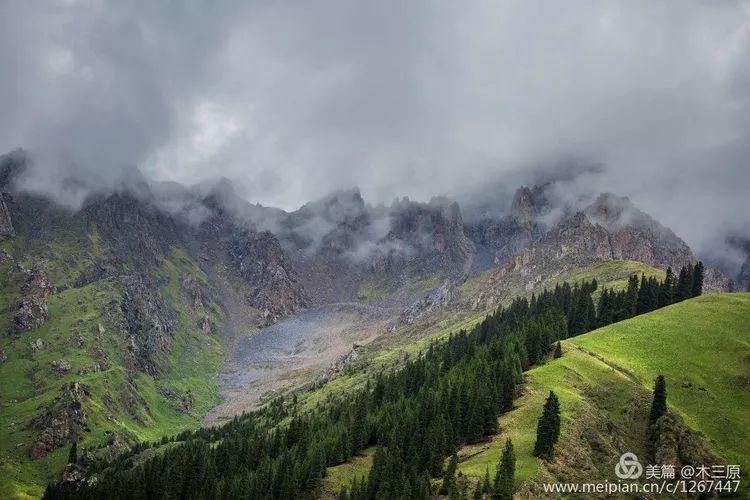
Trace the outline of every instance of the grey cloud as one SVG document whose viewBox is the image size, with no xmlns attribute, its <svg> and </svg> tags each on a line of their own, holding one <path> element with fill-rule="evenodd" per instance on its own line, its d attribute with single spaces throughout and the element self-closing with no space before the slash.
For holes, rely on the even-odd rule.
<svg viewBox="0 0 750 500">
<path fill-rule="evenodd" d="M 730 233 L 750 235 L 746 205 L 750 184 L 750 9 L 747 2 L 615 1 L 540 2 L 347 2 L 116 2 L 98 1 L 24 2 L 11 0 L 0 5 L 0 16 L 8 21 L 0 34 L 0 63 L 10 77 L 0 79 L 0 150 L 24 146 L 36 159 L 26 187 L 53 194 L 75 206 L 89 190 L 112 188 L 124 169 L 137 164 L 150 179 L 193 184 L 223 175 L 237 181 L 238 194 L 251 201 L 292 209 L 337 189 L 359 186 L 365 199 L 377 204 L 405 195 L 424 202 L 434 195 L 485 197 L 506 208 L 515 185 L 538 180 L 540 171 L 561 172 L 561 165 L 600 165 L 600 171 L 568 176 L 559 197 L 582 198 L 607 190 L 627 197 L 683 237 L 700 252 Z"/>
</svg>

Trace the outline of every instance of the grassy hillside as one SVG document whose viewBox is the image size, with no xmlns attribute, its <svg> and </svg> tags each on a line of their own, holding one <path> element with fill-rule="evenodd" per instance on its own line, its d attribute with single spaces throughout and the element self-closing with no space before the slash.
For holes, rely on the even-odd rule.
<svg viewBox="0 0 750 500">
<path fill-rule="evenodd" d="M 447 337 L 449 333 L 471 328 L 483 319 L 489 311 L 482 309 L 470 311 L 460 309 L 441 311 L 429 326 L 419 325 L 400 326 L 396 334 L 382 337 L 364 348 L 353 370 L 332 380 L 319 389 L 300 395 L 301 400 L 309 405 L 320 403 L 330 396 L 363 386 L 369 376 L 379 371 L 397 366 L 407 356 L 414 356 L 426 348 L 433 340 Z M 616 260 L 601 262 L 585 268 L 575 268 L 530 287 L 512 281 L 506 284 L 499 298 L 501 304 L 508 304 L 514 297 L 532 294 L 566 281 L 571 283 L 597 279 L 600 286 L 595 294 L 605 287 L 617 290 L 626 288 L 628 277 L 633 274 L 653 276 L 663 280 L 664 272 L 650 267 L 640 262 Z M 465 459 L 471 455 L 474 460 L 463 463 L 461 470 L 466 474 L 483 475 L 486 467 L 491 465 L 490 470 L 496 465 L 504 438 L 504 434 L 490 443 L 466 448 L 463 453 Z M 367 460 L 356 460 L 351 463 L 343 464 L 331 469 L 334 479 L 326 482 L 326 493 L 332 492 L 331 485 L 348 484 L 353 477 L 361 477 L 366 471 Z M 471 278 L 458 288 L 462 297 L 468 297 L 488 287 L 489 273 Z M 602 387 L 609 387 L 604 375 L 611 375 L 611 369 L 602 363 L 603 368 L 600 374 L 591 374 L 592 379 L 601 381 Z M 529 383 L 519 405 L 531 398 L 542 398 L 542 393 L 535 394 L 533 384 Z M 533 462 L 529 454 L 528 458 L 519 458 L 519 464 L 522 468 L 521 474 L 528 476 Z M 530 413 L 526 416 L 518 415 L 514 412 L 501 418 L 526 418 L 535 428 L 538 415 Z M 550 379 L 558 378 L 562 374 L 550 373 Z M 510 427 L 501 420 L 501 428 Z M 574 376 L 569 382 L 578 380 Z M 356 472 L 348 470 L 355 467 Z"/>
<path fill-rule="evenodd" d="M 506 305 L 519 296 L 528 296 L 567 281 L 571 283 L 597 279 L 600 285 L 595 295 L 604 287 L 618 290 L 625 287 L 629 276 L 633 274 L 644 274 L 648 277 L 653 276 L 663 279 L 664 272 L 650 267 L 640 262 L 615 260 L 598 263 L 586 268 L 576 268 L 568 270 L 553 278 L 529 286 L 510 281 L 504 287 L 493 307 L 469 309 L 465 308 L 465 298 L 488 286 L 487 281 L 491 272 L 471 278 L 459 287 L 459 308 L 438 309 L 429 319 L 429 323 L 419 322 L 409 325 L 399 325 L 397 331 L 392 334 L 382 336 L 360 350 L 360 358 L 346 375 L 337 377 L 315 391 L 301 395 L 302 400 L 310 404 L 317 404 L 331 394 L 336 394 L 358 387 L 362 387 L 372 374 L 398 366 L 406 356 L 415 356 L 426 349 L 432 341 L 447 337 L 450 333 L 464 329 L 469 330 L 499 305 Z M 438 286 L 440 282 L 435 280 L 427 285 L 421 280 L 412 287 Z"/>
<path fill-rule="evenodd" d="M 644 457 L 645 433 L 652 381 L 660 373 L 666 376 L 669 407 L 679 414 L 687 425 L 700 436 L 713 454 L 730 463 L 740 464 L 745 471 L 750 465 L 750 394 L 747 389 L 750 378 L 750 294 L 721 294 L 703 296 L 591 332 L 564 342 L 564 356 L 527 372 L 523 396 L 517 401 L 517 408 L 500 419 L 501 434 L 490 442 L 463 449 L 460 470 L 468 475 L 481 476 L 488 467 L 493 474 L 506 436 L 513 440 L 518 458 L 517 473 L 525 494 L 534 495 L 543 480 L 587 481 L 613 479 L 613 467 L 620 454 L 628 450 Z M 556 459 L 552 464 L 545 464 L 532 456 L 537 421 L 548 390 L 554 390 L 561 400 L 562 432 Z"/>
<path fill-rule="evenodd" d="M 3 247 L 13 252 L 12 244 L 23 250 L 24 268 L 43 259 L 48 279 L 61 289 L 46 298 L 50 319 L 39 328 L 19 333 L 6 333 L 20 296 L 21 274 L 10 261 L 0 266 L 0 332 L 0 346 L 7 357 L 0 367 L 0 498 L 35 498 L 40 496 L 48 480 L 58 477 L 66 462 L 69 445 L 58 446 L 43 458 L 30 459 L 30 451 L 42 432 L 30 422 L 53 406 L 65 383 L 78 382 L 89 394 L 80 402 L 87 418 L 78 449 L 98 449 L 97 453 L 105 453 L 107 445 L 114 451 L 130 440 L 153 440 L 199 425 L 203 414 L 217 402 L 215 375 L 223 358 L 223 345 L 218 339 L 201 331 L 181 284 L 183 276 L 190 276 L 198 282 L 205 283 L 206 277 L 183 251 L 175 250 L 157 271 L 160 292 L 176 314 L 172 349 L 165 364 L 170 368 L 157 378 L 128 370 L 123 357 L 128 348 L 118 315 L 120 291 L 118 281 L 111 276 L 80 286 L 71 285 L 78 274 L 105 255 L 95 231 L 85 240 L 70 239 L 42 248 L 26 248 L 21 238 L 3 242 Z M 223 321 L 222 311 L 207 303 L 207 313 L 215 326 Z M 66 360 L 71 367 L 67 373 L 55 371 L 53 361 Z"/>
</svg>

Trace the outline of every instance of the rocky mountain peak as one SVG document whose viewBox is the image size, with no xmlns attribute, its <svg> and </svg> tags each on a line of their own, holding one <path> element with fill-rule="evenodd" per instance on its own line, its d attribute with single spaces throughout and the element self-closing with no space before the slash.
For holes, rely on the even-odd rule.
<svg viewBox="0 0 750 500">
<path fill-rule="evenodd" d="M 329 222 L 336 223 L 349 223 L 362 217 L 367 211 L 364 201 L 358 188 L 354 188 L 347 190 L 341 190 L 333 193 L 320 200 L 303 205 L 296 213 L 297 216 L 302 218 L 319 217 Z"/>
<path fill-rule="evenodd" d="M 591 219 L 609 229 L 614 229 L 632 223 L 636 224 L 645 222 L 651 218 L 637 209 L 627 197 L 623 197 L 608 193 L 601 193 L 585 210 L 587 214 Z"/>
<path fill-rule="evenodd" d="M 529 227 L 533 224 L 534 208 L 532 192 L 528 187 L 524 186 L 515 191 L 511 207 L 511 215 L 513 218 L 520 226 Z"/>
<path fill-rule="evenodd" d="M 429 268 L 436 266 L 446 269 L 467 272 L 472 265 L 476 250 L 473 243 L 465 234 L 460 208 L 457 203 L 445 203 L 435 198 L 428 204 L 406 201 L 402 201 L 391 207 L 391 229 L 386 239 L 392 241 L 400 241 L 410 246 L 414 251 L 414 257 L 422 267 Z"/>
<path fill-rule="evenodd" d="M 673 267 L 677 269 L 696 260 L 687 244 L 670 230 L 639 209 L 627 198 L 606 193 L 601 195 L 583 211 L 594 224 L 604 227 L 609 234 L 612 258 L 634 260 L 659 268 Z"/>
</svg>

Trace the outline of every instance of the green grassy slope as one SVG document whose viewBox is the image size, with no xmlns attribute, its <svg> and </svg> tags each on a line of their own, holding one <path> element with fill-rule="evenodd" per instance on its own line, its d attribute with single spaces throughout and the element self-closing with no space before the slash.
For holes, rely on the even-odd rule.
<svg viewBox="0 0 750 500">
<path fill-rule="evenodd" d="M 750 293 L 705 295 L 626 322 L 619 323 L 572 340 L 574 346 L 590 352 L 630 371 L 645 386 L 651 386 L 653 379 L 660 373 L 666 377 L 670 405 L 683 417 L 690 427 L 705 435 L 714 451 L 734 463 L 743 463 L 750 468 L 750 353 Z"/>
<path fill-rule="evenodd" d="M 728 462 L 750 467 L 750 394 L 747 389 L 750 378 L 750 294 L 721 294 L 703 296 L 591 332 L 564 342 L 564 357 L 528 371 L 522 397 L 518 400 L 516 409 L 500 418 L 501 434 L 490 442 L 464 448 L 459 470 L 469 475 L 482 476 L 487 467 L 493 475 L 506 436 L 510 436 L 516 446 L 518 478 L 526 495 L 539 493 L 539 483 L 546 480 L 582 481 L 613 480 L 613 467 L 620 454 L 628 450 L 645 457 L 645 434 L 652 382 L 659 373 L 666 376 L 669 405 L 703 440 L 713 454 Z M 547 465 L 532 456 L 537 421 L 548 390 L 554 390 L 561 400 L 562 434 L 555 462 Z"/>
<path fill-rule="evenodd" d="M 183 251 L 175 250 L 157 271 L 161 294 L 176 313 L 176 327 L 173 333 L 173 347 L 168 359 L 169 371 L 155 379 L 141 373 L 129 373 L 123 361 L 126 339 L 113 316 L 118 309 L 119 285 L 115 278 L 106 278 L 77 288 L 72 286 L 47 297 L 50 320 L 39 328 L 17 334 L 5 334 L 19 298 L 20 273 L 14 270 L 11 263 L 0 264 L 0 274 L 5 280 L 0 282 L 0 343 L 8 358 L 0 368 L 0 498 L 35 498 L 40 496 L 48 480 L 58 477 L 65 464 L 69 446 L 61 446 L 43 458 L 34 460 L 29 457 L 29 449 L 38 438 L 40 432 L 30 427 L 30 422 L 54 401 L 66 382 L 78 381 L 89 391 L 90 397 L 83 401 L 87 429 L 79 443 L 79 449 L 88 449 L 135 440 L 153 440 L 199 425 L 203 414 L 217 402 L 216 375 L 223 357 L 223 345 L 217 338 L 201 331 L 181 285 L 181 276 L 189 275 L 203 284 L 207 278 Z M 94 230 L 87 240 L 63 240 L 39 250 L 25 251 L 24 267 L 43 258 L 50 281 L 57 285 L 71 283 L 81 270 L 91 265 L 105 253 Z M 220 326 L 223 319 L 221 310 L 207 303 L 207 311 L 213 324 Z M 68 361 L 72 368 L 68 374 L 55 372 L 51 362 L 61 359 Z M 13 245 L 24 246 L 24 241 L 16 239 L 2 244 L 7 248 Z M 190 401 L 188 409 L 180 404 L 182 395 Z M 41 340 L 42 349 L 33 349 L 30 344 Z M 81 339 L 82 347 L 70 340 L 74 336 Z M 97 362 L 103 367 L 100 371 L 92 368 Z"/>
<path fill-rule="evenodd" d="M 363 386 L 370 375 L 379 371 L 397 366 L 406 355 L 414 356 L 428 347 L 431 341 L 446 337 L 452 332 L 470 328 L 485 317 L 489 311 L 446 310 L 440 313 L 430 326 L 412 325 L 400 327 L 396 334 L 383 337 L 362 349 L 360 359 L 356 362 L 353 370 L 332 380 L 317 390 L 300 394 L 300 398 L 306 405 L 313 405 L 324 401 L 326 397 L 339 394 Z M 501 304 L 508 304 L 514 297 L 532 294 L 566 281 L 573 283 L 597 278 L 600 291 L 604 287 L 618 290 L 625 287 L 629 276 L 633 274 L 653 276 L 663 280 L 664 272 L 650 267 L 640 262 L 616 260 L 601 262 L 585 268 L 573 268 L 554 278 L 537 283 L 532 288 L 512 282 L 503 289 Z M 464 449 L 464 459 L 473 455 L 475 459 L 462 465 L 464 473 L 483 476 L 486 465 L 492 470 L 498 460 L 505 434 L 491 442 Z M 336 480 L 327 484 L 339 484 L 338 478 L 350 479 L 361 474 L 363 461 L 339 465 L 331 469 L 335 474 Z M 472 277 L 458 288 L 462 296 L 470 296 L 487 286 L 489 276 L 486 274 Z M 527 384 L 527 393 L 520 401 L 535 400 L 542 397 L 541 393 L 533 394 L 533 384 Z M 522 470 L 522 474 L 529 475 L 533 460 L 519 458 L 519 466 L 524 461 L 529 465 Z M 536 426 L 537 414 L 526 417 Z M 514 412 L 501 418 L 516 418 L 518 414 Z M 358 474 L 346 470 L 351 467 L 357 467 Z M 501 429 L 509 426 L 501 420 Z M 559 376 L 551 373 L 552 378 Z M 330 493 L 330 486 L 325 490 Z"/>
</svg>

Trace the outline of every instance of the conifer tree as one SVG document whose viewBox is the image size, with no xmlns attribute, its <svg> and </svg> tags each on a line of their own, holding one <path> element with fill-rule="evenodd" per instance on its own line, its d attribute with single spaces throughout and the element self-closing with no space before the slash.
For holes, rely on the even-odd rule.
<svg viewBox="0 0 750 500">
<path fill-rule="evenodd" d="M 696 297 L 701 295 L 703 290 L 703 285 L 705 269 L 701 261 L 698 261 L 695 266 L 693 270 L 691 296 Z"/>
<path fill-rule="evenodd" d="M 514 489 L 515 455 L 513 446 L 511 440 L 507 438 L 500 463 L 496 474 L 492 495 L 492 500 L 512 500 Z"/>
<path fill-rule="evenodd" d="M 452 493 L 455 489 L 455 477 L 457 468 L 458 458 L 455 452 L 451 456 L 448 466 L 446 468 L 440 490 L 440 493 L 444 495 L 448 495 Z"/>
<path fill-rule="evenodd" d="M 554 353 L 554 358 L 556 359 L 562 357 L 562 352 L 561 343 L 559 340 L 556 344 L 556 345 Z"/>
<path fill-rule="evenodd" d="M 648 290 L 648 282 L 646 278 L 645 274 L 642 274 L 640 284 L 638 295 L 636 308 L 636 312 L 639 314 L 649 311 Z"/>
<path fill-rule="evenodd" d="M 666 395 L 666 387 L 664 375 L 659 375 L 656 380 L 653 395 L 653 399 L 650 412 L 650 424 L 653 425 L 661 416 L 665 414 L 667 410 Z"/>
<path fill-rule="evenodd" d="M 597 310 L 597 319 L 596 326 L 598 327 L 605 326 L 612 323 L 614 315 L 613 306 L 613 297 L 609 290 L 604 289 L 600 295 Z"/>
<path fill-rule="evenodd" d="M 629 279 L 623 306 L 623 310 L 620 316 L 620 319 L 626 319 L 636 315 L 639 291 L 639 283 L 637 275 L 631 275 Z"/>
<path fill-rule="evenodd" d="M 660 285 L 658 301 L 658 307 L 663 307 L 671 304 L 673 300 L 673 290 L 675 277 L 671 267 L 667 267 L 666 274 L 664 281 Z"/>
<path fill-rule="evenodd" d="M 692 277 L 692 265 L 682 266 L 676 285 L 674 295 L 674 302 L 679 302 L 687 299 L 691 297 L 692 293 L 693 280 Z"/>
<path fill-rule="evenodd" d="M 537 438 L 534 450 L 534 455 L 545 460 L 552 460 L 554 453 L 554 447 L 559 437 L 560 427 L 559 400 L 554 392 L 550 391 L 549 395 L 545 403 L 542 415 L 538 421 L 537 432 Z"/>
<path fill-rule="evenodd" d="M 491 490 L 491 485 L 489 473 L 489 469 L 486 467 L 484 478 L 478 481 L 473 497 L 474 500 L 482 500 Z"/>
<path fill-rule="evenodd" d="M 654 277 L 650 277 L 648 280 L 648 291 L 647 295 L 646 300 L 648 311 L 656 310 L 659 306 L 659 296 L 660 284 L 658 280 Z"/>
</svg>

